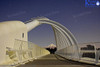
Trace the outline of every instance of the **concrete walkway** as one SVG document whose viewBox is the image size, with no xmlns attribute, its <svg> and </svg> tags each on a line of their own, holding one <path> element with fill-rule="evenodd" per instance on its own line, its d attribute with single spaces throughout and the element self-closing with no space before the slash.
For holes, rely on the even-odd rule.
<svg viewBox="0 0 100 67">
<path fill-rule="evenodd" d="M 25 64 L 26 65 L 17 66 L 20 67 L 98 67 L 94 65 L 90 65 L 81 63 L 68 60 L 66 60 L 63 58 L 57 55 L 53 54 L 49 54 L 49 55 L 44 56 L 33 61 Z"/>
</svg>

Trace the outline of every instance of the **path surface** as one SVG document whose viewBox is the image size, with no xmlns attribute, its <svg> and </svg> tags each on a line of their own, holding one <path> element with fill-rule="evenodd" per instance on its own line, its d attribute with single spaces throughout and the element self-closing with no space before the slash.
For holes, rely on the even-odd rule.
<svg viewBox="0 0 100 67">
<path fill-rule="evenodd" d="M 49 55 L 44 56 L 33 61 L 25 64 L 26 65 L 17 66 L 20 67 L 97 67 L 97 66 L 85 64 L 77 62 L 66 60 L 63 58 L 57 55 L 53 54 L 49 54 Z"/>
</svg>

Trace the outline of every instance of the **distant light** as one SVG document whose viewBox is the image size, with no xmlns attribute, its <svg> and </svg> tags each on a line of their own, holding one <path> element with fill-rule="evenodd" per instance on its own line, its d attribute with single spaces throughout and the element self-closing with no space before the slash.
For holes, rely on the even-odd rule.
<svg viewBox="0 0 100 67">
<path fill-rule="evenodd" d="M 100 4 L 99 0 L 98 2 L 97 0 L 96 5 L 99 6 Z"/>
</svg>

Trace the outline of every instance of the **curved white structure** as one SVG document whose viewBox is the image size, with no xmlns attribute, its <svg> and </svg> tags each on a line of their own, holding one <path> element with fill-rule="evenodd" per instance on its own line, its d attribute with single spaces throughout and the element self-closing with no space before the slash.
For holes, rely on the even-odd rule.
<svg viewBox="0 0 100 67">
<path fill-rule="evenodd" d="M 100 66 L 100 59 L 99 61 L 100 54 L 100 50 L 97 50 L 96 46 L 94 50 L 80 50 L 76 40 L 72 33 L 65 27 L 62 25 L 54 21 L 50 20 L 47 18 L 43 18 L 39 17 L 39 18 L 32 19 L 25 24 L 23 22 L 19 21 L 9 21 L 1 22 L 0 25 L 0 64 L 4 64 L 6 62 L 10 60 L 12 60 L 15 65 L 16 59 L 18 60 L 18 64 L 25 61 L 25 58 L 28 62 L 29 60 L 30 59 L 38 57 L 36 56 L 40 56 L 45 55 L 50 53 L 46 50 L 41 48 L 36 45 L 31 43 L 32 42 L 28 42 L 28 38 L 27 33 L 36 27 L 43 24 L 47 24 L 51 25 L 54 32 L 55 38 L 57 49 L 56 54 L 57 54 L 66 58 L 69 59 L 81 62 L 89 63 L 88 62 L 92 64 L 99 64 Z M 89 60 L 86 60 L 89 58 L 85 57 L 87 58 L 82 57 L 83 54 L 86 53 L 92 53 L 90 52 L 95 53 L 95 58 L 93 62 L 93 59 Z M 95 43 L 91 43 L 91 44 L 95 44 Z M 100 43 L 96 43 L 97 44 L 100 44 Z M 38 50 L 38 51 L 36 50 L 37 48 Z M 84 59 L 86 59 L 85 62 Z M 13 57 L 13 61 L 12 59 Z"/>
<path fill-rule="evenodd" d="M 28 33 L 30 31 L 39 25 L 40 25 L 40 22 L 36 20 L 35 20 L 31 22 L 26 24 L 27 28 Z"/>
<path fill-rule="evenodd" d="M 29 31 L 42 24 L 47 24 L 51 25 L 54 31 L 55 39 L 57 48 L 57 52 L 56 53 L 61 55 L 69 59 L 73 59 L 71 58 L 76 59 L 78 60 L 79 58 L 79 51 L 76 39 L 75 38 L 72 34 L 67 28 L 60 24 L 54 21 L 50 20 L 47 18 L 36 18 L 34 19 L 33 19 L 26 24 L 28 31 Z"/>
<path fill-rule="evenodd" d="M 15 39 L 17 39 L 27 41 L 27 27 L 26 26 L 23 22 L 19 21 L 7 21 L 3 22 L 0 22 L 0 64 L 6 61 L 7 61 L 8 58 L 7 57 L 6 53 L 7 49 L 5 48 L 9 48 L 7 47 L 12 48 L 13 48 L 15 43 Z"/>
</svg>

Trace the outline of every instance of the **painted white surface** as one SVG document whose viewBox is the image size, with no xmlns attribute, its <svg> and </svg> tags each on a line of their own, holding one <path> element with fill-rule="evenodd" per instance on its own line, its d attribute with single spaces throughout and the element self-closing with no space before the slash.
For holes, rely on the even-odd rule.
<svg viewBox="0 0 100 67">
<path fill-rule="evenodd" d="M 37 20 L 35 20 L 31 22 L 26 24 L 28 32 L 30 31 L 39 25 L 40 25 L 39 21 Z"/>
<path fill-rule="evenodd" d="M 7 57 L 6 59 L 6 47 L 13 48 L 14 46 L 15 39 L 17 39 L 27 41 L 27 28 L 25 24 L 23 22 L 19 21 L 8 21 L 4 22 L 0 22 L 0 64 L 6 61 Z M 24 33 L 24 37 L 22 37 L 22 33 Z"/>
</svg>

